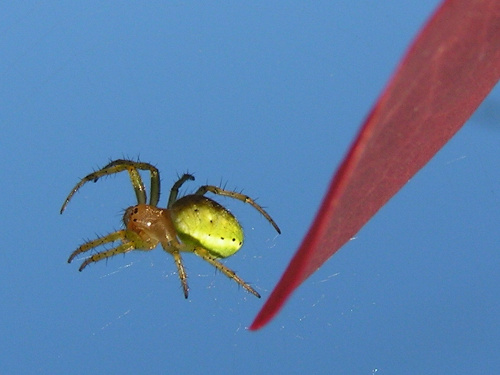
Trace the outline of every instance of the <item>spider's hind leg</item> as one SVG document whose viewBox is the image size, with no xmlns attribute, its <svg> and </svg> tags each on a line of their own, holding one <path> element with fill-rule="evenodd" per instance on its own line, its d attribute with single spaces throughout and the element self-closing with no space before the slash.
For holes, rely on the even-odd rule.
<svg viewBox="0 0 500 375">
<path fill-rule="evenodd" d="M 200 247 L 194 248 L 194 253 L 202 258 L 224 274 L 231 279 L 232 279 L 244 288 L 249 292 L 256 296 L 256 297 L 261 298 L 260 294 L 256 291 L 248 284 L 239 277 L 237 276 L 235 272 L 221 263 L 212 255 L 205 249 Z"/>
<path fill-rule="evenodd" d="M 206 185 L 199 187 L 195 194 L 198 195 L 203 195 L 209 192 L 218 195 L 225 196 L 239 200 L 252 206 L 264 216 L 280 235 L 281 234 L 281 230 L 275 222 L 267 212 L 251 198 L 246 195 L 232 191 L 227 190 L 211 185 Z"/>
</svg>

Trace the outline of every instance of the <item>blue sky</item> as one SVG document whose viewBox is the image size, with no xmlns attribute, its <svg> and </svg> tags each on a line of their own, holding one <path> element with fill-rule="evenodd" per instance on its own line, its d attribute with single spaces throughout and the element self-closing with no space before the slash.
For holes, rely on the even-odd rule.
<svg viewBox="0 0 500 375">
<path fill-rule="evenodd" d="M 410 42 L 438 2 L 265 2 L 208 4 L 201 2 L 138 3 L 45 1 L 1 4 L 0 9 L 0 85 L 2 240 L 0 259 L 1 373 L 179 373 L 396 374 L 491 373 L 500 366 L 500 265 L 499 116 L 500 91 L 495 89 L 464 128 L 355 237 L 300 288 L 272 324 L 255 333 L 246 330 L 285 269 L 312 220 L 331 177 L 360 126 Z M 118 175 L 83 187 L 61 217 L 59 207 L 77 180 L 112 159 L 126 156 L 153 163 L 160 169 L 163 186 L 162 205 L 166 205 L 167 191 L 178 175 L 189 170 L 197 180 L 185 185 L 184 192 L 193 192 L 199 184 L 223 184 L 257 198 L 279 224 L 283 233 L 280 237 L 257 212 L 236 201 L 220 199 L 240 220 L 247 234 L 244 249 L 224 262 L 264 296 L 258 300 L 194 255 L 184 255 L 191 290 L 189 300 L 184 300 L 172 258 L 160 250 L 132 253 L 77 271 L 79 263 L 66 264 L 67 257 L 82 241 L 120 228 L 121 212 L 135 200 L 127 175 Z"/>
</svg>

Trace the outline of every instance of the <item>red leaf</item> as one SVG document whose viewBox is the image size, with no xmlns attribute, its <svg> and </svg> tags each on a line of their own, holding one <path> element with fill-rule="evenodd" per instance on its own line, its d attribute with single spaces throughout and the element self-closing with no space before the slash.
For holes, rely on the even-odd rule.
<svg viewBox="0 0 500 375">
<path fill-rule="evenodd" d="M 295 289 L 362 228 L 365 223 L 419 170 L 423 167 L 450 138 L 459 130 L 500 78 L 500 0 L 445 0 L 419 35 L 367 119 L 354 143 L 332 181 L 326 196 L 310 229 L 282 277 L 250 328 L 254 330 L 260 328 L 272 319 Z"/>
</svg>

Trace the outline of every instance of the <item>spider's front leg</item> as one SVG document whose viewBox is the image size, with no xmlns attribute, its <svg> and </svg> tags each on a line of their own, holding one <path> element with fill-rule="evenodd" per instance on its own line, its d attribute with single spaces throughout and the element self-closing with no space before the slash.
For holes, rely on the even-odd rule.
<svg viewBox="0 0 500 375">
<path fill-rule="evenodd" d="M 120 230 L 107 235 L 85 243 L 73 252 L 68 259 L 68 263 L 71 263 L 74 258 L 78 255 L 85 252 L 102 245 L 120 240 L 124 242 L 123 244 L 119 246 L 109 250 L 103 252 L 97 253 L 86 259 L 82 264 L 79 269 L 80 272 L 89 264 L 116 255 L 120 253 L 125 253 L 135 249 L 134 243 L 126 240 L 127 234 L 126 230 Z"/>
<path fill-rule="evenodd" d="M 108 250 L 96 253 L 86 259 L 80 266 L 79 271 L 81 271 L 88 265 L 114 256 L 120 254 L 124 254 L 133 250 L 150 250 L 156 246 L 156 243 L 151 243 L 143 240 L 134 232 L 127 230 L 120 230 L 115 232 L 111 233 L 106 236 L 98 238 L 94 240 L 86 242 L 73 252 L 68 259 L 68 263 L 71 263 L 76 256 L 99 246 L 118 241 L 122 241 L 122 244 Z"/>
<path fill-rule="evenodd" d="M 67 263 L 71 263 L 74 258 L 81 253 L 86 252 L 94 248 L 102 245 L 120 240 L 125 240 L 125 230 L 121 230 L 109 234 L 103 237 L 98 238 L 94 240 L 86 242 L 76 249 L 69 257 Z"/>
<path fill-rule="evenodd" d="M 112 257 L 119 254 L 124 254 L 131 251 L 136 249 L 133 242 L 126 242 L 116 247 L 103 252 L 97 253 L 86 259 L 81 265 L 79 269 L 80 272 L 88 265 L 99 261 L 105 259 Z"/>
<path fill-rule="evenodd" d="M 158 172 L 157 168 L 148 163 L 137 162 L 121 159 L 119 159 L 111 162 L 101 169 L 86 176 L 79 181 L 71 191 L 65 200 L 59 212 L 62 214 L 74 194 L 85 184 L 90 181 L 96 182 L 99 178 L 127 170 L 137 198 L 138 203 L 146 203 L 147 198 L 144 184 L 138 170 L 149 170 L 151 174 L 151 182 L 150 205 L 156 206 L 159 200 L 160 186 L 159 172 Z"/>
<path fill-rule="evenodd" d="M 147 199 L 144 186 L 138 170 L 149 171 L 151 175 L 150 200 L 149 204 L 155 207 L 157 206 L 159 200 L 160 190 L 160 181 L 158 169 L 149 163 L 134 161 L 123 159 L 119 159 L 109 163 L 103 169 L 114 169 L 116 170 L 110 173 L 117 173 L 126 170 L 129 172 L 130 179 L 134 189 L 139 204 L 143 203 L 145 204 Z"/>
</svg>

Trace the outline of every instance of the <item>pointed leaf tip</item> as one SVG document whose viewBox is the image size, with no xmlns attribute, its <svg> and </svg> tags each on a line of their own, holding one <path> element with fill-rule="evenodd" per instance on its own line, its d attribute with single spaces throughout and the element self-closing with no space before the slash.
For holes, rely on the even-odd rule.
<svg viewBox="0 0 500 375">
<path fill-rule="evenodd" d="M 416 173 L 425 165 L 464 124 L 500 78 L 500 0 L 445 0 L 417 37 L 389 84 L 380 97 L 331 183 L 317 215 L 303 241 L 277 285 L 249 329 L 255 330 L 264 326 L 276 315 L 295 289 L 362 228 L 365 223 Z"/>
</svg>

